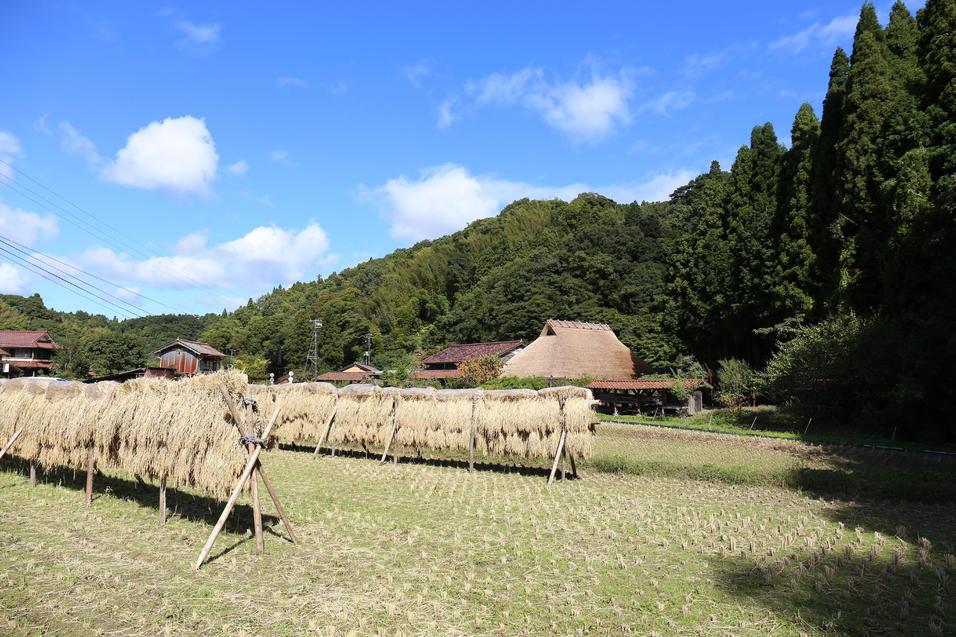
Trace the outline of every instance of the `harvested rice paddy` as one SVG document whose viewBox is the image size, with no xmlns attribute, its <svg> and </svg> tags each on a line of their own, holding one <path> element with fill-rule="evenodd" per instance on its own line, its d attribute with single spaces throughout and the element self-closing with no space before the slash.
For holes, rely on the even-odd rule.
<svg viewBox="0 0 956 637">
<path fill-rule="evenodd" d="M 213 549 L 211 561 L 197 572 L 191 567 L 223 504 L 198 493 L 169 491 L 170 520 L 158 526 L 155 484 L 143 488 L 121 471 L 97 477 L 93 506 L 83 507 L 83 472 L 42 473 L 37 487 L 31 488 L 23 465 L 5 458 L 0 483 L 0 633 L 15 635 L 119 635 L 576 634 L 696 635 L 951 634 L 956 628 L 956 505 L 952 501 L 926 502 L 882 498 L 834 499 L 811 490 L 623 471 L 608 473 L 580 466 L 582 479 L 546 485 L 546 472 L 524 468 L 468 473 L 460 465 L 402 460 L 398 465 L 360 457 L 271 450 L 262 457 L 302 543 L 298 547 L 286 542 L 279 519 L 267 517 L 266 554 L 256 557 L 247 498 Z M 621 457 L 635 466 L 748 467 L 764 476 L 799 468 L 850 474 L 874 460 L 790 443 L 755 444 L 604 426 L 594 440 L 594 464 Z"/>
</svg>

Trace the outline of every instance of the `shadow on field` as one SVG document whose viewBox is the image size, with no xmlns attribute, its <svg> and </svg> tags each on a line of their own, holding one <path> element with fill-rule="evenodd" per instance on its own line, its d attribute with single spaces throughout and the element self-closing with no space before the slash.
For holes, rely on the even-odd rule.
<svg viewBox="0 0 956 637">
<path fill-rule="evenodd" d="M 476 461 L 474 466 L 477 471 L 511 474 L 534 477 L 548 477 L 550 473 L 550 466 L 530 466 L 513 463 L 509 463 L 504 460 L 497 462 L 487 461 Z M 405 464 L 417 464 L 430 466 L 454 468 L 468 470 L 468 461 L 458 457 L 433 457 L 418 455 L 401 455 L 408 452 L 399 450 L 399 462 Z M 369 450 L 360 450 L 349 448 L 338 448 L 334 453 L 327 447 L 323 447 L 318 454 L 323 457 L 334 456 L 380 461 L 382 453 Z M 281 449 L 290 451 L 314 453 L 314 447 L 306 447 L 293 445 L 280 445 Z M 574 477 L 568 465 L 566 476 L 568 480 L 580 479 Z M 386 463 L 393 463 L 393 455 L 390 451 Z M 556 481 L 561 479 L 560 469 L 556 475 Z M 546 462 L 543 458 L 540 462 Z"/>
<path fill-rule="evenodd" d="M 762 607 L 797 624 L 806 626 L 808 632 L 848 635 L 933 635 L 952 634 L 956 597 L 947 593 L 940 577 L 940 558 L 924 563 L 904 558 L 898 562 L 884 554 L 876 557 L 866 545 L 848 550 L 844 546 L 826 553 L 821 547 L 811 553 L 805 550 L 784 550 L 774 557 L 736 556 L 714 557 L 709 567 L 717 586 L 746 606 Z"/>
<path fill-rule="evenodd" d="M 158 513 L 159 489 L 156 485 L 129 480 L 96 472 L 94 477 L 93 496 L 93 507 L 100 498 L 111 497 L 134 502 L 143 508 L 154 509 Z M 181 491 L 167 486 L 167 514 L 169 518 L 177 516 L 190 521 L 201 522 L 210 526 L 215 525 L 225 505 L 225 500 Z M 86 472 L 59 467 L 42 470 L 38 467 L 37 472 L 38 483 L 51 483 L 77 491 L 77 506 L 84 506 L 83 495 L 86 485 Z M 224 528 L 232 533 L 243 533 L 252 525 L 253 515 L 251 505 L 237 503 Z M 0 470 L 15 472 L 23 475 L 28 473 L 28 463 L 16 457 L 6 457 L 0 463 Z M 280 522 L 279 518 L 262 512 L 264 532 L 286 538 L 272 529 Z M 262 488 L 263 508 L 270 505 L 268 494 Z"/>
</svg>

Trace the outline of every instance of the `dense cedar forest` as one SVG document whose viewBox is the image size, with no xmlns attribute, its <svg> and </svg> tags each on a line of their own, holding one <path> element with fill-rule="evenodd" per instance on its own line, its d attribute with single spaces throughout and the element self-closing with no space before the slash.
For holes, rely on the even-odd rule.
<svg viewBox="0 0 956 637">
<path fill-rule="evenodd" d="M 69 348 L 57 365 L 61 374 L 105 373 L 145 363 L 148 351 L 177 336 L 202 339 L 231 354 L 254 375 L 302 370 L 311 340 L 310 319 L 322 319 L 319 353 L 324 371 L 361 357 L 366 332 L 373 335 L 373 364 L 386 369 L 408 368 L 416 355 L 453 342 L 534 338 L 549 317 L 609 323 L 626 344 L 656 367 L 678 373 L 696 361 L 714 370 L 722 359 L 740 358 L 759 370 L 755 387 L 766 400 L 789 404 L 875 430 L 895 427 L 910 437 L 952 440 L 956 354 L 956 38 L 956 0 L 929 0 L 915 17 L 897 1 L 884 28 L 871 4 L 864 4 L 850 54 L 839 48 L 833 55 L 822 115 L 805 103 L 796 110 L 787 149 L 769 123 L 757 125 L 729 168 L 716 164 L 663 202 L 620 204 L 590 192 L 569 202 L 518 200 L 492 218 L 476 221 L 460 232 L 413 246 L 315 281 L 279 287 L 229 314 L 198 316 L 157 316 L 121 322 L 83 313 L 66 314 L 46 309 L 39 297 L 0 296 L 0 327 L 47 329 Z"/>
</svg>

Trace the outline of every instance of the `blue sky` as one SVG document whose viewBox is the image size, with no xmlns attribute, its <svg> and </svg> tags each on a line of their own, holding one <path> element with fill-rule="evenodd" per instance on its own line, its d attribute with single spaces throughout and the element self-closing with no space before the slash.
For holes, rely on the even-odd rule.
<svg viewBox="0 0 956 637">
<path fill-rule="evenodd" d="M 99 276 L 100 300 L 79 296 L 0 258 L 0 293 L 40 293 L 50 306 L 119 315 L 180 310 L 199 313 L 229 309 L 280 284 L 308 279 L 453 231 L 523 196 L 567 199 L 582 191 L 598 191 L 620 201 L 661 199 L 718 159 L 726 169 L 753 126 L 770 120 L 784 144 L 799 103 L 809 101 L 819 113 L 831 55 L 837 45 L 849 47 L 860 5 L 852 3 L 566 3 L 416 3 L 194 3 L 179 5 L 119 2 L 70 3 L 11 1 L 0 10 L 3 98 L 0 112 L 0 235 L 18 242 L 21 257 L 36 250 Z"/>
</svg>

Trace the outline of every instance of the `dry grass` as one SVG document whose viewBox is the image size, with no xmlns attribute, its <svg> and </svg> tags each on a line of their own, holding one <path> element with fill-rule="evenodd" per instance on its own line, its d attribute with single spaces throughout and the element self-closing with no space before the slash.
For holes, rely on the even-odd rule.
<svg viewBox="0 0 956 637">
<path fill-rule="evenodd" d="M 164 528 L 156 525 L 156 490 L 140 491 L 125 473 L 97 480 L 97 497 L 89 510 L 82 506 L 82 477 L 44 476 L 36 489 L 7 462 L 0 476 L 4 522 L 0 537 L 0 627 L 5 634 L 116 635 L 532 635 L 623 634 L 646 635 L 952 635 L 956 613 L 956 504 L 921 505 L 887 501 L 836 502 L 775 488 L 587 471 L 583 479 L 546 486 L 543 473 L 469 472 L 423 463 L 379 464 L 375 461 L 272 450 L 262 456 L 302 542 L 296 547 L 267 532 L 266 555 L 255 557 L 247 505 L 214 548 L 212 561 L 197 572 L 191 566 L 222 504 L 170 491 L 171 520 Z M 671 439 L 674 452 L 705 453 L 705 440 Z M 598 450 L 619 447 L 602 428 L 595 439 Z M 267 529 L 282 535 L 281 525 L 272 518 Z M 758 454 L 785 454 L 786 450 L 760 448 Z"/>
</svg>

